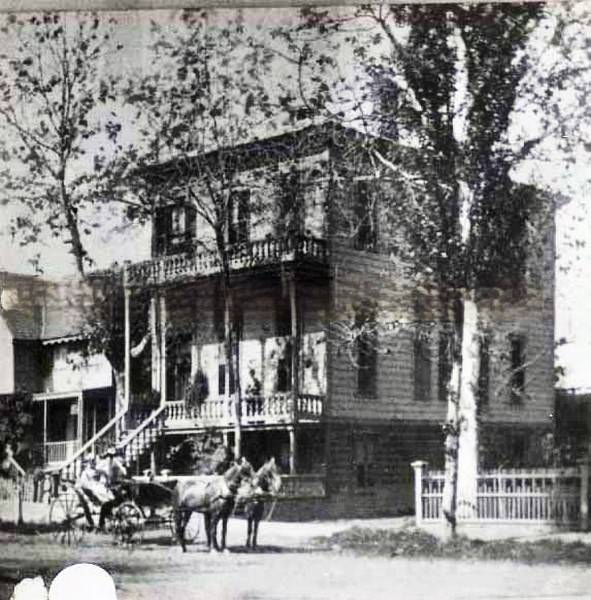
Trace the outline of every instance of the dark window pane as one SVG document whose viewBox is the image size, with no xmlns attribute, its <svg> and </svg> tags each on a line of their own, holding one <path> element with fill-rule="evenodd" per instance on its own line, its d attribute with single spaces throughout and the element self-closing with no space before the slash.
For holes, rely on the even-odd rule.
<svg viewBox="0 0 591 600">
<path fill-rule="evenodd" d="M 377 219 L 375 198 L 373 198 L 370 184 L 366 181 L 358 181 L 356 187 L 355 210 L 355 226 L 356 230 L 355 237 L 355 247 L 360 250 L 375 250 L 377 239 Z"/>
<path fill-rule="evenodd" d="M 442 402 L 447 402 L 448 387 L 450 383 L 452 368 L 452 363 L 451 346 L 452 340 L 450 332 L 441 332 L 439 336 L 438 351 L 438 399 Z"/>
<path fill-rule="evenodd" d="M 420 334 L 417 334 L 414 341 L 414 397 L 415 401 L 429 401 L 431 397 L 431 350 L 429 340 Z"/>
<path fill-rule="evenodd" d="M 486 405 L 489 401 L 489 390 L 490 368 L 490 342 L 488 336 L 482 336 L 480 344 L 480 365 L 478 381 L 478 400 L 481 405 Z"/>
<path fill-rule="evenodd" d="M 510 339 L 511 367 L 511 402 L 517 404 L 522 402 L 523 398 L 523 393 L 525 389 L 525 342 L 522 336 L 515 336 Z"/>
</svg>

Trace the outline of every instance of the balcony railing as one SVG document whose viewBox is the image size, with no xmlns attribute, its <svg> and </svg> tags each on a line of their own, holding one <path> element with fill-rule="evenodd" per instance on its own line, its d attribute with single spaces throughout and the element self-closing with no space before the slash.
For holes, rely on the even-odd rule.
<svg viewBox="0 0 591 600">
<path fill-rule="evenodd" d="M 268 239 L 235 245 L 228 249 L 229 268 L 234 271 L 251 268 L 292 262 L 303 259 L 322 263 L 326 263 L 326 244 L 324 240 L 303 236 L 295 236 L 285 239 Z M 221 263 L 218 253 L 213 251 L 166 256 L 126 266 L 127 284 L 130 286 L 159 285 L 220 273 Z"/>
<path fill-rule="evenodd" d="M 292 423 L 296 420 L 303 421 L 319 421 L 323 414 L 324 397 L 306 394 L 299 394 L 295 407 L 291 393 L 245 398 L 241 399 L 241 424 L 246 425 Z M 235 421 L 235 411 L 234 400 L 222 397 L 207 400 L 198 407 L 187 408 L 184 401 L 166 402 L 166 426 L 184 428 L 219 426 L 231 426 Z"/>
</svg>

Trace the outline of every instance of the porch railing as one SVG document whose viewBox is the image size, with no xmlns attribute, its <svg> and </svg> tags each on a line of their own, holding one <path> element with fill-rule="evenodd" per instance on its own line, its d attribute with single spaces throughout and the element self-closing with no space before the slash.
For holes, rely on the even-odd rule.
<svg viewBox="0 0 591 600">
<path fill-rule="evenodd" d="M 268 396 L 260 396 L 241 399 L 241 406 L 242 424 L 261 424 L 291 422 L 295 419 L 304 420 L 318 420 L 323 416 L 324 396 L 305 394 L 298 395 L 295 408 L 292 395 L 288 393 L 279 393 Z M 200 426 L 229 425 L 235 422 L 235 408 L 233 399 L 223 398 L 207 400 L 198 407 L 187 408 L 184 401 L 166 402 L 166 423 L 173 425 Z"/>
<path fill-rule="evenodd" d="M 476 501 L 475 506 L 457 506 L 457 520 L 485 522 L 529 522 L 563 524 L 572 524 L 580 521 L 582 496 L 581 488 L 582 474 L 588 476 L 588 472 L 579 468 L 567 469 L 525 469 L 486 471 L 478 474 Z M 425 462 L 412 463 L 415 470 L 415 511 L 417 522 L 441 520 L 444 482 L 445 474 L 440 471 L 427 471 Z"/>
<path fill-rule="evenodd" d="M 60 463 L 67 460 L 73 456 L 82 444 L 80 440 L 67 440 L 69 441 L 46 442 L 44 445 L 44 449 L 45 463 L 48 464 Z"/>
<path fill-rule="evenodd" d="M 326 244 L 324 240 L 303 236 L 293 236 L 286 239 L 267 239 L 234 245 L 228 249 L 229 267 L 234 270 L 284 263 L 304 259 L 325 263 L 326 259 Z M 207 251 L 194 254 L 182 254 L 167 256 L 126 266 L 127 284 L 131 286 L 138 285 L 159 285 L 199 276 L 205 276 L 221 272 L 221 263 L 216 251 Z"/>
</svg>

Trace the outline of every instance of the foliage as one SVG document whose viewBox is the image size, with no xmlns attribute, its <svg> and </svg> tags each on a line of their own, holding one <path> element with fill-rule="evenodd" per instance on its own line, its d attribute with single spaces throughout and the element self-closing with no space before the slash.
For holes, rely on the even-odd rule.
<svg viewBox="0 0 591 600">
<path fill-rule="evenodd" d="M 33 402 L 30 394 L 24 393 L 17 393 L 11 396 L 3 397 L 0 401 L 0 455 L 3 455 L 7 443 L 11 446 L 16 456 L 19 451 L 19 446 L 24 445 L 29 445 L 33 440 Z"/>
<path fill-rule="evenodd" d="M 503 540 L 485 541 L 459 536 L 451 540 L 445 541 L 422 530 L 409 527 L 397 530 L 384 530 L 355 527 L 325 538 L 319 538 L 315 541 L 320 545 L 334 549 L 350 550 L 357 554 L 374 556 L 438 558 L 464 560 L 509 560 L 527 563 L 564 563 L 591 564 L 591 546 L 582 542 L 564 542 L 559 540 L 547 539 L 532 541 Z"/>
<path fill-rule="evenodd" d="M 1 152 L 5 166 L 0 172 L 0 180 L 4 195 L 3 202 L 19 202 L 22 209 L 12 224 L 12 233 L 23 245 L 40 241 L 48 234 L 68 244 L 80 275 L 90 261 L 84 239 L 98 226 L 97 211 L 106 199 L 104 193 L 105 181 L 110 175 L 106 149 L 109 138 L 115 140 L 119 127 L 108 110 L 115 99 L 117 79 L 105 66 L 111 63 L 110 53 L 116 53 L 122 46 L 113 43 L 113 19 L 95 14 L 81 14 L 74 20 L 66 14 L 45 13 L 18 18 L 14 15 L 6 15 L 1 33 L 15 44 L 9 55 L 3 55 L 0 71 L 0 122 L 3 130 Z"/>
</svg>

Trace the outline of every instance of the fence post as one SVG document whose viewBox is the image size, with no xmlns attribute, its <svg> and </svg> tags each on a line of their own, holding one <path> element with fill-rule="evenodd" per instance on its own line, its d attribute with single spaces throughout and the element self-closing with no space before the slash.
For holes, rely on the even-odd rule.
<svg viewBox="0 0 591 600">
<path fill-rule="evenodd" d="M 422 483 L 424 471 L 427 466 L 427 462 L 418 460 L 410 464 L 414 471 L 414 484 L 415 506 L 415 523 L 418 527 L 423 519 L 422 489 Z"/>
<path fill-rule="evenodd" d="M 589 527 L 589 475 L 590 467 L 588 457 L 585 457 L 580 463 L 580 509 L 580 527 L 582 531 L 587 531 Z"/>
</svg>

